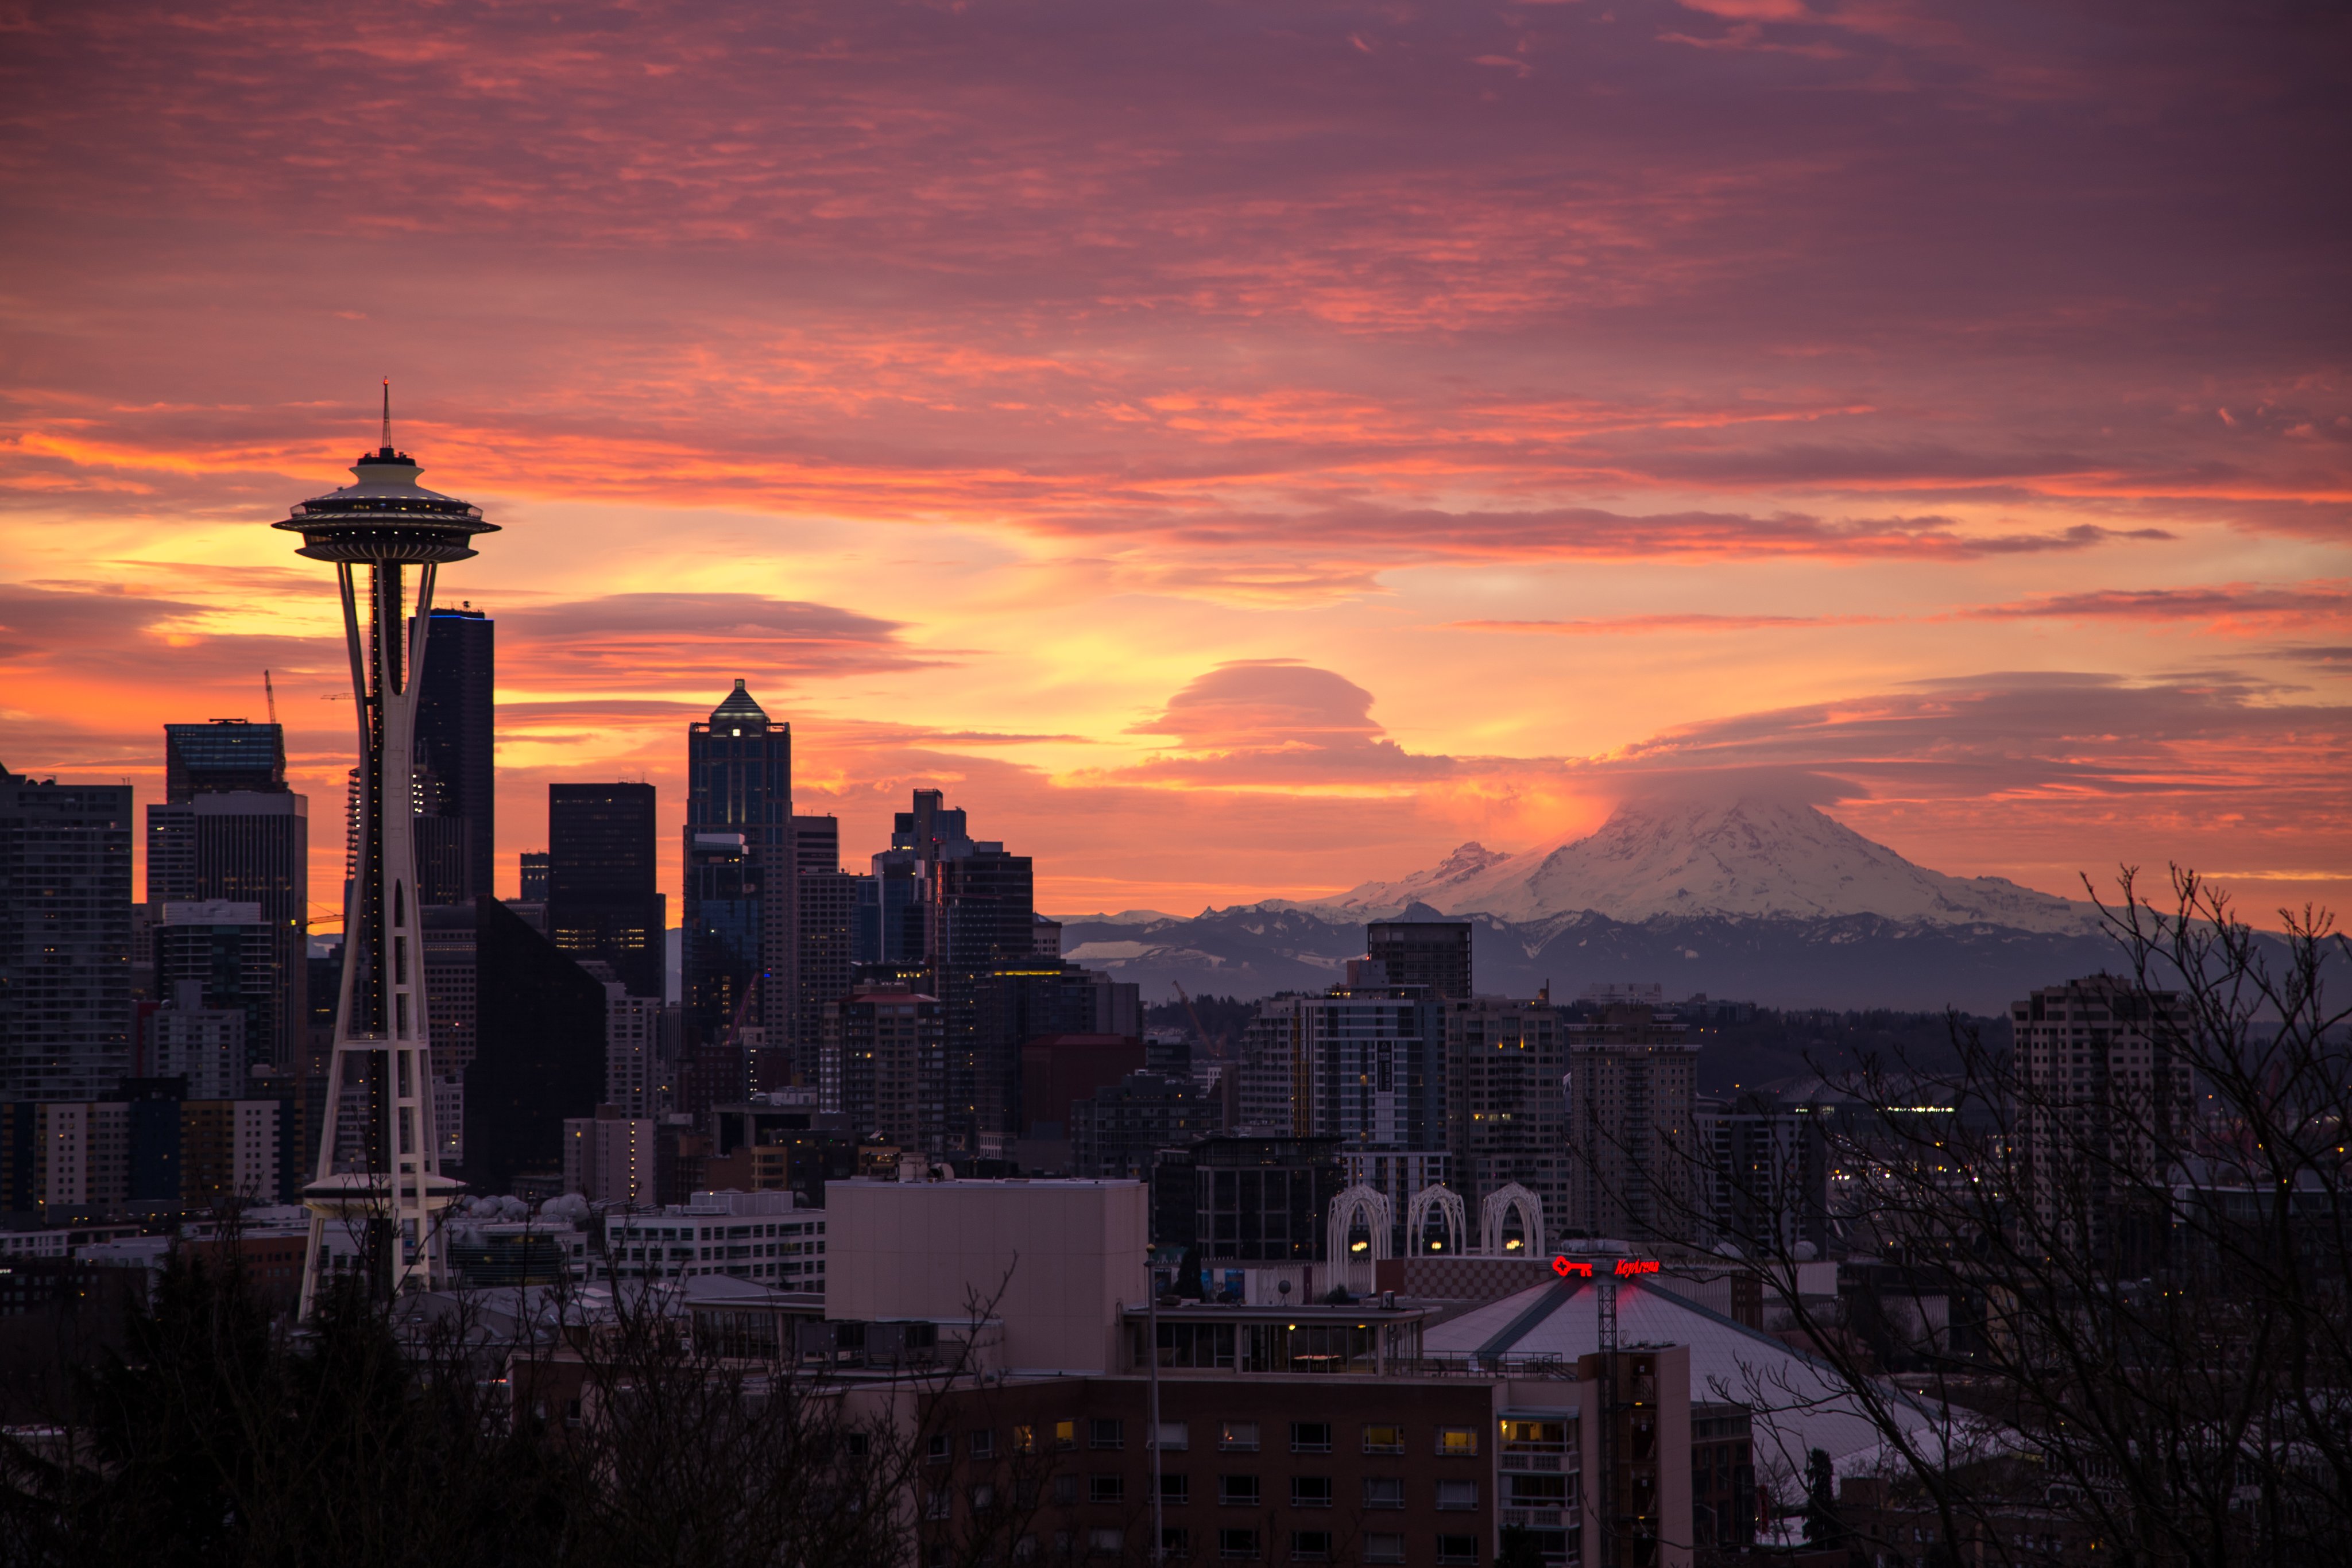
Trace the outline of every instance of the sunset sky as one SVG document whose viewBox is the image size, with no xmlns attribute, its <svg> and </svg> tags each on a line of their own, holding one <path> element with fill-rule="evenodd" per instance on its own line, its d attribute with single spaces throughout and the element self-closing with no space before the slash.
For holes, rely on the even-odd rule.
<svg viewBox="0 0 2352 1568">
<path fill-rule="evenodd" d="M 501 893 L 544 836 L 549 780 L 648 778 L 679 821 L 685 729 L 740 678 L 794 732 L 799 809 L 838 811 L 854 865 L 926 783 L 1037 864 L 1041 906 L 1058 914 L 1314 896 L 1428 864 L 1467 838 L 1514 851 L 1593 827 L 1622 796 L 1703 774 L 1797 791 L 1924 865 L 2079 894 L 2078 873 L 2179 860 L 2220 875 L 2263 918 L 2283 903 L 2352 903 L 2352 505 L 2350 26 L 2331 6 L 1769 0 L 1517 5 L 234 5 L 100 4 L 0 13 L 0 763 L 161 793 L 163 722 L 262 713 L 267 666 L 312 817 L 319 924 L 336 925 L 351 706 L 331 574 L 267 527 L 374 444 L 380 377 L 392 378 L 395 441 L 502 527 L 442 588 L 499 619 Z"/>
</svg>

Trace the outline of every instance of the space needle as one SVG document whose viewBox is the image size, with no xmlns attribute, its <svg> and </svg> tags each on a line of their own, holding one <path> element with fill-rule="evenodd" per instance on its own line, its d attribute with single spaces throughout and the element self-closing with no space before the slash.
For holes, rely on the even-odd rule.
<svg viewBox="0 0 2352 1568">
<path fill-rule="evenodd" d="M 475 556 L 471 538 L 495 529 L 478 506 L 418 486 L 419 465 L 390 442 L 388 381 L 381 449 L 356 459 L 353 484 L 295 505 L 276 528 L 302 535 L 301 556 L 335 564 L 359 722 L 356 872 L 351 881 L 331 1063 L 314 1178 L 302 1191 L 310 1223 L 299 1310 L 308 1318 L 329 1260 L 325 1228 L 342 1224 L 357 1238 L 367 1286 L 379 1297 L 446 1282 L 446 1248 L 437 1221 L 461 1186 L 440 1172 L 414 842 L 413 737 L 437 567 Z M 345 1093 L 364 1086 L 367 1109 L 358 1126 L 345 1126 Z M 415 568 L 413 606 L 403 602 L 409 567 Z"/>
</svg>

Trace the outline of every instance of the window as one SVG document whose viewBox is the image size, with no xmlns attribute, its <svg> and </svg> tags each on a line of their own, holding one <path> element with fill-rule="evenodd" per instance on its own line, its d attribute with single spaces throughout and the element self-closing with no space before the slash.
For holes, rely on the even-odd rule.
<svg viewBox="0 0 2352 1568">
<path fill-rule="evenodd" d="M 952 1459 L 952 1437 L 946 1433 L 935 1433 L 929 1436 L 927 1447 L 928 1462 L 943 1464 Z"/>
<path fill-rule="evenodd" d="M 1124 1530 L 1118 1527 L 1098 1527 L 1088 1531 L 1087 1545 L 1090 1554 L 1117 1555 L 1124 1551 Z"/>
<path fill-rule="evenodd" d="M 1164 1506 L 1183 1506 L 1189 1504 L 1189 1477 L 1181 1474 L 1172 1475 L 1163 1473 L 1160 1478 L 1160 1500 Z"/>
<path fill-rule="evenodd" d="M 1219 1448 L 1226 1451 L 1257 1451 L 1259 1445 L 1259 1429 L 1256 1422 L 1227 1421 L 1220 1424 Z"/>
<path fill-rule="evenodd" d="M 1014 1562 L 1034 1562 L 1040 1555 L 1039 1539 L 1033 1533 L 1024 1533 L 1014 1542 L 1012 1555 Z"/>
<path fill-rule="evenodd" d="M 1073 1449 L 1076 1446 L 1076 1420 L 1071 1419 L 1057 1421 L 1054 1427 L 1054 1445 L 1060 1449 Z"/>
<path fill-rule="evenodd" d="M 1291 1427 L 1291 1449 L 1297 1453 L 1329 1453 L 1332 1448 L 1332 1427 L 1329 1422 L 1292 1422 Z"/>
<path fill-rule="evenodd" d="M 1363 1561 L 1367 1563 L 1402 1563 L 1405 1562 L 1404 1536 L 1401 1533 L 1370 1533 L 1363 1538 Z"/>
<path fill-rule="evenodd" d="M 860 1431 L 845 1433 L 843 1439 L 845 1451 L 849 1456 L 862 1458 L 867 1455 L 870 1448 L 869 1435 Z"/>
<path fill-rule="evenodd" d="M 1293 1477 L 1291 1483 L 1291 1504 L 1295 1509 L 1329 1509 L 1333 1502 L 1333 1483 L 1329 1477 Z"/>
<path fill-rule="evenodd" d="M 1477 1508 L 1477 1482 L 1474 1480 L 1446 1480 L 1436 1483 L 1436 1507 L 1441 1511 L 1469 1511 Z"/>
<path fill-rule="evenodd" d="M 1363 1506 L 1367 1509 L 1401 1509 L 1404 1507 L 1403 1482 L 1400 1477 L 1366 1477 L 1363 1482 Z"/>
<path fill-rule="evenodd" d="M 992 1428 L 971 1431 L 969 1437 L 969 1448 L 971 1458 L 978 1459 L 992 1458 L 994 1455 L 994 1434 Z"/>
<path fill-rule="evenodd" d="M 1095 1474 L 1088 1478 L 1088 1501 L 1094 1504 L 1118 1504 L 1124 1501 L 1124 1478 L 1118 1474 Z"/>
<path fill-rule="evenodd" d="M 950 1518 L 952 1510 L 952 1494 L 949 1489 L 942 1487 L 931 1490 L 928 1495 L 926 1504 L 926 1517 L 932 1520 L 942 1520 Z"/>
<path fill-rule="evenodd" d="M 976 1483 L 971 1490 L 971 1507 L 975 1513 L 983 1513 L 991 1511 L 996 1506 L 997 1491 L 993 1483 Z"/>
<path fill-rule="evenodd" d="M 1191 1557 L 1189 1530 L 1185 1527 L 1164 1527 L 1161 1533 L 1162 1557 L 1164 1561 L 1188 1561 Z"/>
<path fill-rule="evenodd" d="M 1436 1539 L 1436 1562 L 1441 1564 L 1475 1564 L 1478 1559 L 1476 1537 L 1472 1534 L 1441 1534 Z"/>
<path fill-rule="evenodd" d="M 1219 1501 L 1222 1506 L 1255 1508 L 1260 1502 L 1260 1479 L 1253 1475 L 1226 1475 L 1219 1477 Z"/>
<path fill-rule="evenodd" d="M 1225 1528 L 1218 1531 L 1220 1558 L 1229 1560 L 1255 1560 L 1259 1556 L 1258 1533 L 1255 1529 Z"/>
<path fill-rule="evenodd" d="M 1367 1453 L 1401 1454 L 1404 1451 L 1403 1427 L 1396 1425 L 1367 1425 L 1363 1429 L 1363 1450 Z"/>
<path fill-rule="evenodd" d="M 1118 1450 L 1123 1448 L 1123 1422 L 1117 1418 L 1097 1418 L 1090 1419 L 1089 1426 L 1090 1448 L 1098 1450 Z"/>
<path fill-rule="evenodd" d="M 1158 1427 L 1157 1446 L 1163 1451 L 1187 1451 L 1189 1448 L 1189 1427 L 1187 1423 L 1162 1421 Z"/>
<path fill-rule="evenodd" d="M 1441 1457 L 1474 1457 L 1478 1453 L 1477 1428 L 1466 1427 L 1441 1427 L 1436 1431 L 1436 1453 Z"/>
<path fill-rule="evenodd" d="M 1077 1500 L 1077 1477 L 1073 1474 L 1062 1474 L 1052 1477 L 1053 1497 L 1055 1504 L 1061 1506 L 1074 1506 Z"/>
</svg>

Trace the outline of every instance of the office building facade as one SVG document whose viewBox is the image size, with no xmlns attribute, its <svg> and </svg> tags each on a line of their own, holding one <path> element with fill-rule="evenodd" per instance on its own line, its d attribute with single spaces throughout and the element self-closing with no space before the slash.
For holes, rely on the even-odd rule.
<svg viewBox="0 0 2352 1568">
<path fill-rule="evenodd" d="M 740 1027 L 758 1026 L 780 1040 L 789 1037 L 798 935 L 793 909 L 794 891 L 790 726 L 772 723 L 740 680 L 708 718 L 688 727 L 688 795 L 684 833 L 685 888 L 682 931 L 684 1050 L 696 1063 L 695 1082 L 709 1080 L 720 1098 L 740 1098 L 743 1071 L 729 1070 L 721 1057 L 741 1057 Z"/>
<path fill-rule="evenodd" d="M 0 768 L 0 1099 L 90 1101 L 109 1093 L 131 1065 L 133 1019 L 131 983 L 132 809 L 131 786 L 68 785 L 37 781 Z"/>
<path fill-rule="evenodd" d="M 152 912 L 174 904 L 220 901 L 255 905 L 271 936 L 270 1003 L 247 1041 L 256 1061 L 290 1068 L 307 1042 L 309 1016 L 309 829 L 306 797 L 281 789 L 270 791 L 200 789 L 185 801 L 153 804 L 148 808 L 146 899 Z"/>
<path fill-rule="evenodd" d="M 280 943 L 258 904 L 213 900 L 165 903 L 150 934 L 159 989 L 175 1010 L 222 1009 L 236 1011 L 244 1019 L 239 1048 L 243 1057 L 231 1078 L 222 1080 L 214 1090 L 199 1094 L 193 1083 L 190 1093 L 199 1098 L 238 1097 L 245 1092 L 245 1078 L 253 1067 L 289 1065 L 298 1045 L 280 1037 L 278 1009 L 281 998 Z M 177 1070 L 157 1068 L 160 1076 Z"/>
<path fill-rule="evenodd" d="M 239 791 L 280 792 L 286 789 L 283 729 L 278 724 L 225 718 L 201 723 L 165 724 L 165 802 L 184 805 L 200 794 Z"/>
<path fill-rule="evenodd" d="M 658 890 L 656 861 L 656 795 L 651 783 L 551 783 L 549 788 L 549 874 L 546 902 L 549 935 L 557 946 L 578 961 L 601 960 L 632 995 L 659 999 L 664 992 L 666 901 Z"/>
<path fill-rule="evenodd" d="M 428 858 L 439 872 L 431 903 L 458 903 L 495 892 L 493 868 L 496 841 L 495 749 L 495 621 L 467 605 L 432 609 L 426 664 L 416 707 L 414 762 L 420 774 L 431 779 L 430 827 L 420 826 L 417 840 L 421 894 L 425 890 Z"/>
<path fill-rule="evenodd" d="M 562 1158 L 562 1124 L 567 1118 L 593 1116 L 605 1089 L 607 1013 L 604 987 L 499 901 L 477 899 L 478 1038 L 476 1057 L 464 1073 L 464 1177 L 475 1192 L 495 1194 L 509 1190 L 519 1173 L 558 1171 Z"/>
</svg>

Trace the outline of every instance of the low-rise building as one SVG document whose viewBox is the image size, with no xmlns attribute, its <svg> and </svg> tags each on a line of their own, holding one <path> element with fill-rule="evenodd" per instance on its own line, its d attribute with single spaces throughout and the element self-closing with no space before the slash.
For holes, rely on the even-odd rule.
<svg viewBox="0 0 2352 1568">
<path fill-rule="evenodd" d="M 684 1279 L 716 1276 L 748 1281 L 782 1291 L 823 1291 L 827 1270 L 827 1212 L 799 1207 L 791 1192 L 695 1192 L 688 1203 L 651 1208 L 614 1208 L 602 1215 L 603 1255 L 588 1263 L 590 1278 Z"/>
</svg>

